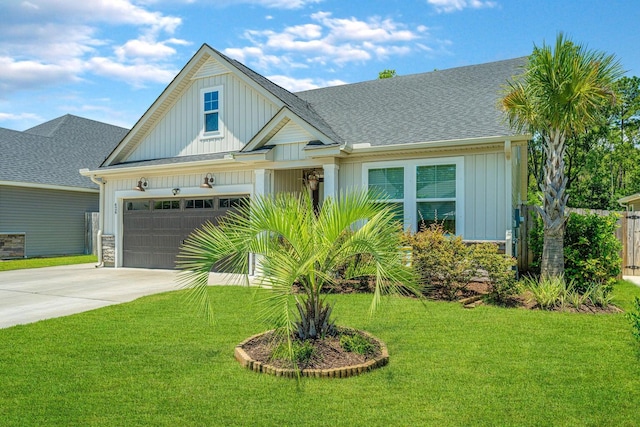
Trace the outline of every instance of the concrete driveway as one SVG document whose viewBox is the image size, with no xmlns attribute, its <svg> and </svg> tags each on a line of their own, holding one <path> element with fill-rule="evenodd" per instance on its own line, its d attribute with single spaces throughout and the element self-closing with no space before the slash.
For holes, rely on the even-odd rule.
<svg viewBox="0 0 640 427">
<path fill-rule="evenodd" d="M 171 270 L 159 270 L 124 268 L 95 268 L 95 264 L 79 264 L 81 265 L 61 266 L 0 272 L 0 329 L 15 325 L 30 323 L 45 319 L 64 316 L 115 304 L 131 301 L 142 296 L 179 289 L 175 281 L 176 272 Z M 224 283 L 229 282 L 219 275 L 212 275 L 209 283 Z"/>
</svg>

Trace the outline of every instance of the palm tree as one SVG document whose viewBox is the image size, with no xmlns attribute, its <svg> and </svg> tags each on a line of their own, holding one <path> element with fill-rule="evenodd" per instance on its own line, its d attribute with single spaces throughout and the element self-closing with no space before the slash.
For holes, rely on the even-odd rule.
<svg viewBox="0 0 640 427">
<path fill-rule="evenodd" d="M 368 275 L 375 277 L 375 287 L 371 308 L 372 312 L 378 305 L 382 294 L 417 292 L 411 271 L 406 267 L 400 252 L 401 227 L 390 204 L 374 202 L 366 192 L 341 194 L 339 200 L 326 199 L 319 211 L 315 213 L 310 197 L 281 194 L 271 197 L 258 197 L 225 216 L 218 226 L 207 224 L 192 233 L 182 246 L 178 256 L 179 282 L 192 290 L 191 295 L 211 314 L 207 289 L 208 274 L 215 265 L 230 271 L 247 273 L 249 254 L 255 254 L 260 266 L 259 280 L 265 289 L 261 302 L 263 306 L 262 316 L 290 337 L 297 335 L 298 339 L 321 338 L 335 331 L 331 313 L 332 306 L 326 301 L 326 289 L 334 284 L 339 273 L 347 278 Z"/>
<path fill-rule="evenodd" d="M 535 46 L 524 73 L 509 83 L 500 104 L 512 127 L 519 131 L 531 131 L 540 133 L 543 138 L 545 155 L 544 180 L 541 185 L 543 196 L 543 207 L 538 209 L 543 220 L 544 230 L 544 243 L 541 270 L 542 275 L 548 277 L 558 277 L 564 274 L 563 250 L 565 217 L 564 212 L 568 198 L 566 191 L 567 180 L 564 168 L 565 142 L 568 136 L 581 134 L 596 123 L 605 106 L 616 102 L 614 83 L 622 74 L 621 67 L 613 56 L 587 49 L 560 34 L 556 38 L 555 50 L 543 43 L 542 47 Z"/>
</svg>

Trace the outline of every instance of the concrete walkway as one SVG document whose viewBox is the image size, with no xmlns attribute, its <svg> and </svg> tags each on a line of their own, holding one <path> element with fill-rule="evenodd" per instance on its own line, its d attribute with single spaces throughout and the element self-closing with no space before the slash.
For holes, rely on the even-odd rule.
<svg viewBox="0 0 640 427">
<path fill-rule="evenodd" d="M 623 276 L 623 279 L 633 283 L 637 285 L 638 286 L 640 286 L 640 276 Z"/>
<path fill-rule="evenodd" d="M 95 268 L 95 264 L 82 264 L 78 265 L 51 267 L 0 272 L 0 328 L 35 322 L 40 320 L 69 315 L 102 307 L 134 300 L 142 296 L 180 289 L 175 281 L 177 271 L 124 268 Z M 224 284 L 229 282 L 227 275 L 211 274 L 209 284 Z"/>
</svg>

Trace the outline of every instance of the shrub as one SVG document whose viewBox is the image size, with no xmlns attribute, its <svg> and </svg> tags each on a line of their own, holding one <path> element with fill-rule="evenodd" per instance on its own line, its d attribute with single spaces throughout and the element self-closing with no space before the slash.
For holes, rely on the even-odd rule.
<svg viewBox="0 0 640 427">
<path fill-rule="evenodd" d="M 466 289 L 472 277 L 476 275 L 475 265 L 472 256 L 471 248 L 464 244 L 460 236 L 449 236 L 445 232 L 442 224 L 435 223 L 415 234 L 405 233 L 405 243 L 412 248 L 412 265 L 418 276 L 424 292 L 439 291 L 447 298 L 451 300 L 455 299 L 459 291 Z"/>
<path fill-rule="evenodd" d="M 605 308 L 609 306 L 612 302 L 613 298 L 612 289 L 610 285 L 606 285 L 599 283 L 592 283 L 587 289 L 585 295 L 592 303 L 594 305 L 598 307 Z"/>
<path fill-rule="evenodd" d="M 515 277 L 514 268 L 516 264 L 516 260 L 512 257 L 498 253 L 498 245 L 491 243 L 482 243 L 472 246 L 472 255 L 476 268 L 486 271 L 490 282 L 490 292 L 489 297 L 493 302 L 503 303 L 507 302 L 509 298 L 518 293 L 519 287 Z"/>
<path fill-rule="evenodd" d="M 566 293 L 566 285 L 564 279 L 560 277 L 544 278 L 539 280 L 536 278 L 528 277 L 523 279 L 524 282 L 527 289 L 531 292 L 536 303 L 541 309 L 550 310 L 561 306 Z"/>
<path fill-rule="evenodd" d="M 606 287 L 611 287 L 621 270 L 621 260 L 620 256 L 621 244 L 615 237 L 615 231 L 617 227 L 617 214 L 611 214 L 607 216 L 600 216 L 595 214 L 581 215 L 572 212 L 568 218 L 565 226 L 564 247 L 565 277 L 568 282 L 572 282 L 578 292 L 585 293 L 591 284 L 597 283 Z M 529 238 L 531 250 L 535 256 L 531 266 L 539 273 L 543 246 L 543 228 L 542 221 L 538 216 Z"/>
<path fill-rule="evenodd" d="M 634 310 L 627 313 L 626 316 L 631 324 L 632 328 L 632 334 L 637 341 L 640 345 L 640 298 L 634 296 L 633 307 L 634 305 Z"/>
<path fill-rule="evenodd" d="M 285 341 L 279 343 L 272 352 L 271 359 L 274 360 L 290 360 L 298 364 L 304 364 L 310 361 L 315 354 L 316 350 L 311 340 L 301 340 L 293 339 L 290 344 L 291 346 L 291 351 L 289 348 L 289 344 Z"/>
<path fill-rule="evenodd" d="M 375 352 L 376 346 L 366 337 L 355 331 L 350 331 L 340 334 L 340 344 L 343 349 L 348 352 L 351 352 L 362 355 L 370 355 Z"/>
</svg>

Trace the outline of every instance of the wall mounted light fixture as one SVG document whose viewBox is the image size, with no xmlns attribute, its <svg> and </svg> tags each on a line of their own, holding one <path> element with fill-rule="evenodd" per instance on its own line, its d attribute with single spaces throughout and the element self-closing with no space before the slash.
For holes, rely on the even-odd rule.
<svg viewBox="0 0 640 427">
<path fill-rule="evenodd" d="M 318 170 L 313 169 L 309 170 L 303 170 L 303 180 L 310 190 L 313 191 L 317 190 L 319 183 L 323 181 L 323 176 Z"/>
<path fill-rule="evenodd" d="M 204 178 L 204 180 L 202 184 L 201 183 L 200 188 L 206 188 L 211 189 L 213 184 L 215 183 L 215 179 L 213 175 L 211 173 L 207 173 Z"/>
<path fill-rule="evenodd" d="M 180 192 L 180 188 L 173 188 L 172 190 L 172 194 L 175 196 L 179 194 Z"/>
<path fill-rule="evenodd" d="M 148 187 L 148 182 L 146 178 L 142 177 L 138 180 L 138 181 L 137 185 L 133 188 L 135 190 L 144 192 L 146 187 Z"/>
</svg>

